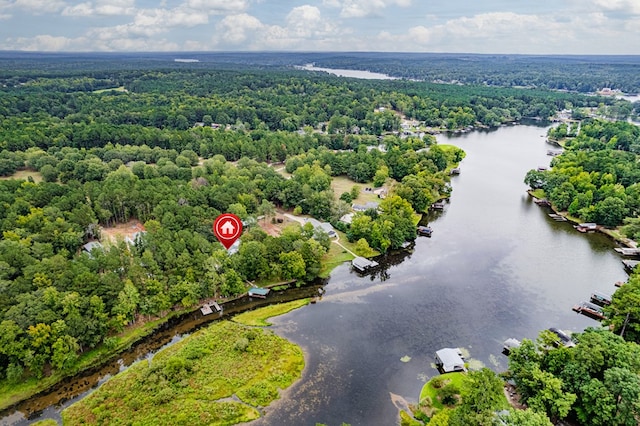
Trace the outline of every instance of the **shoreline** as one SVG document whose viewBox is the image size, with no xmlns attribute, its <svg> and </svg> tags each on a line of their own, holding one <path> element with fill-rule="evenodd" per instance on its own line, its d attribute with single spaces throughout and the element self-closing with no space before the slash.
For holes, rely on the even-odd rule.
<svg viewBox="0 0 640 426">
<path fill-rule="evenodd" d="M 228 316 L 276 303 L 280 303 L 317 296 L 318 290 L 322 285 L 315 281 L 302 287 L 290 287 L 281 291 L 273 291 L 278 296 L 265 299 L 250 298 L 246 293 L 220 302 L 223 311 L 217 315 L 202 315 L 199 311 L 202 303 L 186 310 L 174 311 L 160 320 L 142 334 L 127 342 L 102 358 L 94 360 L 70 374 L 57 378 L 49 384 L 43 379 L 37 383 L 47 383 L 41 387 L 34 386 L 31 390 L 25 390 L 6 395 L 0 405 L 0 420 L 17 412 L 21 412 L 27 419 L 49 407 L 74 398 L 89 390 L 93 389 L 103 374 L 98 374 L 112 367 L 119 370 L 119 360 L 126 358 L 123 364 L 129 366 L 136 362 L 140 356 L 139 352 L 147 353 L 157 351 L 171 341 L 174 335 L 192 332 L 219 320 L 230 320 Z M 142 330 L 145 323 L 131 329 L 130 334 L 134 335 Z M 77 389 L 72 396 L 63 394 L 67 388 Z M 38 405 L 38 398 L 52 398 Z M 160 334 L 167 331 L 172 331 L 165 336 Z M 184 331 L 179 329 L 181 325 L 186 326 Z M 283 285 L 281 282 L 271 286 Z M 148 343 L 150 348 L 143 348 Z M 31 404 L 30 409 L 24 409 Z M 154 336 L 159 338 L 154 341 Z"/>
<path fill-rule="evenodd" d="M 601 225 L 597 225 L 595 231 L 600 233 L 608 237 L 617 243 L 625 247 L 634 248 L 638 247 L 636 241 L 630 239 L 616 234 L 618 234 L 618 230 L 616 229 L 611 230 Z M 574 225 L 577 225 L 581 223 L 577 218 L 571 216 L 565 212 L 559 211 L 555 209 L 551 204 L 547 207 L 555 214 L 564 217 L 567 221 Z M 533 190 L 530 189 L 526 191 L 530 197 L 535 201 L 543 200 L 533 194 Z"/>
</svg>

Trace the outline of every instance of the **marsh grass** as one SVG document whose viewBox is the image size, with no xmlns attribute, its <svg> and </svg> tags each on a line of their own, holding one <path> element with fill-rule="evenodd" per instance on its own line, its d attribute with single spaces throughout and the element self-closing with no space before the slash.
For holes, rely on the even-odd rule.
<svg viewBox="0 0 640 426">
<path fill-rule="evenodd" d="M 303 299 L 290 302 L 277 304 L 246 312 L 237 315 L 231 320 L 237 323 L 249 326 L 259 326 L 263 327 L 272 325 L 267 320 L 267 319 L 287 313 L 293 310 L 309 304 L 310 299 Z"/>
<path fill-rule="evenodd" d="M 256 407 L 263 407 L 279 397 L 279 389 L 284 389 L 299 377 L 304 366 L 303 354 L 299 347 L 268 331 L 227 321 L 221 321 L 195 333 L 182 341 L 158 353 L 151 362 L 144 360 L 108 381 L 92 394 L 64 410 L 62 416 L 65 425 L 88 424 L 127 424 L 146 425 L 167 424 L 178 425 L 211 424 L 230 425 L 253 420 L 261 416 Z M 241 401 L 229 399 L 235 394 Z"/>
</svg>

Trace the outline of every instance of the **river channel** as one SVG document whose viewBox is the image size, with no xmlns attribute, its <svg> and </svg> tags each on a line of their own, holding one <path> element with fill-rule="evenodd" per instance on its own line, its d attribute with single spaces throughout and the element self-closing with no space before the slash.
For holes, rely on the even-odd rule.
<svg viewBox="0 0 640 426">
<path fill-rule="evenodd" d="M 545 139 L 546 127 L 519 125 L 485 132 L 478 131 L 456 136 L 438 136 L 438 142 L 457 145 L 466 151 L 460 175 L 452 178 L 453 194 L 443 213 L 432 218 L 433 237 L 418 237 L 413 251 L 399 263 L 397 258 L 381 272 L 372 276 L 359 276 L 345 264 L 334 271 L 320 302 L 275 319 L 275 331 L 303 347 L 307 357 L 307 366 L 302 379 L 258 421 L 258 425 L 339 425 L 343 422 L 353 425 L 395 425 L 398 421 L 398 408 L 404 401 L 415 402 L 425 381 L 438 373 L 433 367 L 434 352 L 444 347 L 459 347 L 467 350 L 475 367 L 483 364 L 500 372 L 507 368 L 507 358 L 501 354 L 502 342 L 508 338 L 535 338 L 540 330 L 555 327 L 574 332 L 600 323 L 570 310 L 575 303 L 588 299 L 593 289 L 613 293 L 615 281 L 627 278 L 612 241 L 599 234 L 579 234 L 569 223 L 556 223 L 528 197 L 523 179 L 528 169 L 550 165 Z"/>
<path fill-rule="evenodd" d="M 508 338 L 535 338 L 540 330 L 550 327 L 576 332 L 600 323 L 571 311 L 573 304 L 587 299 L 593 289 L 612 294 L 616 281 L 627 278 L 612 241 L 600 234 L 579 234 L 570 224 L 554 222 L 547 215 L 548 211 L 534 204 L 527 194 L 523 179 L 528 169 L 550 165 L 544 136 L 548 127 L 519 125 L 450 136 L 440 135 L 437 142 L 460 146 L 467 154 L 460 166 L 461 174 L 452 178 L 453 194 L 444 211 L 428 218 L 434 232 L 431 238 L 419 237 L 410 250 L 380 259 L 381 269 L 364 276 L 356 274 L 347 263 L 335 269 L 324 287 L 325 292 L 318 302 L 274 319 L 273 331 L 304 347 L 307 364 L 301 379 L 284 393 L 281 399 L 265 410 L 265 415 L 255 425 L 339 425 L 343 422 L 353 425 L 396 425 L 399 406 L 415 401 L 424 382 L 438 373 L 433 366 L 433 352 L 444 347 L 461 347 L 468 353 L 473 366 L 485 365 L 499 372 L 507 368 L 507 359 L 501 352 L 502 342 Z M 203 323 L 195 316 L 159 334 L 163 345 Z M 41 401 L 38 406 L 21 405 L 21 412 L 45 411 L 39 418 L 59 418 L 60 407 Z M 125 362 L 116 360 L 109 367 L 93 372 L 92 387 L 107 374 L 117 373 Z M 29 424 L 18 413 L 0 420 L 0 424 Z M 126 356 L 132 359 L 145 358 L 145 345 Z"/>
</svg>

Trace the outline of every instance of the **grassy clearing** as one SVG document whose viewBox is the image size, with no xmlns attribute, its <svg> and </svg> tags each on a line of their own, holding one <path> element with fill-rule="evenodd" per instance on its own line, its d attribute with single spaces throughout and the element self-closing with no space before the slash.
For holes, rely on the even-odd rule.
<svg viewBox="0 0 640 426">
<path fill-rule="evenodd" d="M 534 189 L 536 190 L 531 190 L 529 191 L 530 195 L 538 199 L 542 199 L 546 198 L 546 195 L 544 190 L 542 189 Z"/>
<path fill-rule="evenodd" d="M 426 383 L 423 387 L 420 394 L 419 401 L 421 402 L 428 397 L 431 402 L 431 407 L 440 410 L 444 408 L 444 406 L 440 401 L 437 396 L 438 389 L 433 386 L 433 382 L 435 378 L 439 378 L 443 380 L 443 387 L 452 382 L 459 390 L 465 377 L 465 374 L 461 372 L 454 372 L 450 373 L 442 374 L 433 378 Z"/>
<path fill-rule="evenodd" d="M 21 180 L 28 180 L 29 177 L 31 177 L 35 183 L 39 183 L 43 181 L 42 175 L 38 171 L 30 170 L 18 170 L 13 175 L 0 177 L 0 180 L 8 180 L 12 179 Z"/>
<path fill-rule="evenodd" d="M 322 278 L 327 278 L 330 274 L 333 269 L 338 266 L 344 263 L 353 259 L 354 257 L 340 246 L 336 244 L 332 243 L 329 250 L 323 258 L 321 265 L 321 269 L 319 275 Z M 347 246 L 341 238 L 341 244 Z"/>
<path fill-rule="evenodd" d="M 337 176 L 332 178 L 331 187 L 333 190 L 336 197 L 340 197 L 345 192 L 350 192 L 354 185 L 359 186 L 361 190 L 357 198 L 352 203 L 363 204 L 367 202 L 377 202 L 381 201 L 378 196 L 370 192 L 365 192 L 363 191 L 365 187 L 373 188 L 372 182 L 362 183 L 358 183 L 345 176 Z"/>
<path fill-rule="evenodd" d="M 126 371 L 114 377 L 89 396 L 63 411 L 62 416 L 65 425 L 88 424 L 135 424 L 139 425 L 164 424 L 209 424 L 230 425 L 257 419 L 260 414 L 254 407 L 265 406 L 279 397 L 278 389 L 284 389 L 299 377 L 304 366 L 303 354 L 299 347 L 270 332 L 226 321 L 221 321 L 195 333 L 184 340 L 158 353 L 151 362 L 141 361 Z M 241 402 L 230 399 L 235 394 Z"/>
<path fill-rule="evenodd" d="M 264 327 L 272 325 L 266 320 L 269 318 L 281 315 L 309 304 L 310 299 L 303 299 L 295 301 L 272 305 L 262 308 L 242 313 L 235 316 L 232 321 L 241 324 L 249 326 L 260 326 Z"/>
<path fill-rule="evenodd" d="M 127 91 L 124 86 L 122 86 L 120 87 L 111 88 L 96 90 L 95 90 L 91 93 L 102 93 L 114 91 L 117 92 L 127 92 Z"/>
</svg>

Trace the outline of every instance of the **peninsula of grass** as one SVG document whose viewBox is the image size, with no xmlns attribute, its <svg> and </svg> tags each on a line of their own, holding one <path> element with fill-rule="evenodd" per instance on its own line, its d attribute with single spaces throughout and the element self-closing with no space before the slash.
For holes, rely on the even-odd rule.
<svg viewBox="0 0 640 426">
<path fill-rule="evenodd" d="M 272 317 L 279 316 L 309 304 L 310 299 L 302 299 L 289 302 L 271 305 L 258 309 L 242 313 L 235 316 L 232 321 L 243 325 L 264 327 L 272 325 L 266 320 Z"/>
<path fill-rule="evenodd" d="M 145 360 L 137 363 L 124 372 L 115 376 L 87 397 L 65 409 L 62 414 L 64 425 L 89 424 L 189 424 L 230 425 L 254 420 L 261 415 L 256 407 L 264 407 L 279 397 L 279 390 L 287 387 L 300 377 L 304 364 L 303 353 L 299 347 L 268 331 L 227 321 L 221 321 L 195 333 L 182 341 L 160 352 L 150 361 Z"/>
<path fill-rule="evenodd" d="M 443 409 L 445 407 L 439 399 L 438 394 L 439 389 L 450 384 L 454 385 L 456 388 L 461 389 L 465 376 L 465 374 L 461 372 L 454 372 L 450 373 L 446 373 L 435 377 L 428 381 L 423 387 L 421 391 L 419 400 L 421 406 L 424 400 L 430 401 L 430 407 L 439 410 Z M 434 386 L 434 384 L 438 385 L 439 387 Z"/>
</svg>

